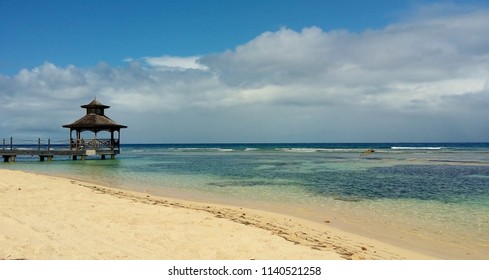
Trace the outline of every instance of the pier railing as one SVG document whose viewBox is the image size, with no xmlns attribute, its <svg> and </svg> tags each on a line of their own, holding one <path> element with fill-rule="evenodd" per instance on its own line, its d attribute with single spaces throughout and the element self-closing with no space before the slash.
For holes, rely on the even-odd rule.
<svg viewBox="0 0 489 280">
<path fill-rule="evenodd" d="M 2 151 L 9 150 L 37 150 L 39 151 L 44 150 L 49 151 L 53 149 L 69 148 L 68 141 L 51 141 L 51 139 L 43 140 L 39 138 L 35 140 L 15 139 L 11 137 L 9 138 L 3 138 L 2 145 L 1 147 Z"/>
<path fill-rule="evenodd" d="M 114 159 L 116 155 L 120 153 L 120 148 L 118 140 L 112 139 L 92 139 L 88 140 L 80 139 L 76 144 L 74 140 L 68 141 L 64 140 L 58 141 L 52 141 L 51 139 L 43 140 L 39 138 L 36 140 L 32 140 L 14 139 L 11 137 L 2 139 L 0 154 L 4 162 L 15 161 L 16 156 L 39 156 L 42 162 L 46 158 L 49 160 L 56 156 L 69 156 L 76 160 L 79 156 L 84 160 L 86 156 L 93 155 L 100 155 L 103 160 L 107 155 Z"/>
<path fill-rule="evenodd" d="M 50 139 L 44 140 L 39 138 L 35 140 L 15 139 L 11 137 L 9 138 L 3 138 L 1 149 L 2 151 L 11 150 L 35 150 L 42 151 L 40 150 L 50 151 L 54 149 L 58 150 L 63 149 L 71 150 L 69 149 L 84 150 L 118 150 L 119 148 L 118 140 L 110 139 L 80 139 L 78 143 L 73 140 L 61 140 L 53 141 Z"/>
</svg>

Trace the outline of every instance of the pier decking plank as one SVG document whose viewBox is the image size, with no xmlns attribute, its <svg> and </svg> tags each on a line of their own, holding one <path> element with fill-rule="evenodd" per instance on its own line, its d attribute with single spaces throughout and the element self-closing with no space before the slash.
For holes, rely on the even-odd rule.
<svg viewBox="0 0 489 280">
<path fill-rule="evenodd" d="M 75 160 L 79 157 L 84 160 L 88 155 L 100 156 L 103 160 L 107 156 L 111 156 L 112 160 L 117 155 L 121 152 L 118 150 L 103 150 L 105 149 L 97 150 L 76 150 L 64 149 L 50 150 L 28 149 L 0 149 L 0 154 L 3 158 L 4 162 L 15 161 L 15 157 L 20 156 L 39 156 L 41 161 L 44 161 L 44 158 L 52 159 L 54 157 L 64 156 L 68 156 Z"/>
</svg>

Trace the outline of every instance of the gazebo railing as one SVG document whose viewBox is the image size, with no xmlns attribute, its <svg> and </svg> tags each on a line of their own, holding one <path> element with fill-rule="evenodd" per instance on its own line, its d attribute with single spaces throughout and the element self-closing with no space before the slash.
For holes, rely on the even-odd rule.
<svg viewBox="0 0 489 280">
<path fill-rule="evenodd" d="M 118 140 L 116 139 L 92 139 L 88 140 L 80 139 L 76 146 L 79 149 L 84 150 L 82 149 L 89 150 L 117 150 L 119 149 Z"/>
</svg>

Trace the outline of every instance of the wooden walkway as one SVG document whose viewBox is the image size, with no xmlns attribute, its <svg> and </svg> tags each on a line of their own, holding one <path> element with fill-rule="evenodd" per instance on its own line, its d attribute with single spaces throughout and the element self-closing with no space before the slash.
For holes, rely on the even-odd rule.
<svg viewBox="0 0 489 280">
<path fill-rule="evenodd" d="M 46 159 L 50 161 L 55 157 L 59 157 L 64 156 L 74 160 L 80 159 L 85 160 L 87 156 L 100 156 L 103 160 L 109 155 L 111 159 L 115 159 L 115 155 L 120 153 L 120 149 L 113 149 L 106 147 L 97 147 L 97 149 L 92 149 L 88 147 L 89 149 L 82 148 L 76 149 L 70 149 L 70 144 L 61 145 L 61 144 L 52 145 L 49 139 L 45 145 L 39 138 L 37 145 L 33 144 L 20 144 L 14 145 L 12 137 L 9 139 L 3 139 L 3 143 L 0 150 L 0 154 L 3 158 L 3 162 L 15 162 L 17 156 L 39 156 L 40 161 L 45 161 Z"/>
</svg>

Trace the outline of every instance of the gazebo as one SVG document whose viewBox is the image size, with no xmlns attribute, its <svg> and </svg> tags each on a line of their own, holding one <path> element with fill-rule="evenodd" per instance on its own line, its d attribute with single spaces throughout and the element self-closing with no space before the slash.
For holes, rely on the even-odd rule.
<svg viewBox="0 0 489 280">
<path fill-rule="evenodd" d="M 124 125 L 118 124 L 114 121 L 105 115 L 105 110 L 111 107 L 101 103 L 95 98 L 93 101 L 86 105 L 82 105 L 81 108 L 86 108 L 86 115 L 71 124 L 63 125 L 66 128 L 70 128 L 70 150 L 81 151 L 87 151 L 81 155 L 83 159 L 87 155 L 100 155 L 104 160 L 106 155 L 110 155 L 113 160 L 116 154 L 120 154 L 120 130 L 128 127 Z M 90 131 L 95 133 L 92 139 L 85 139 L 81 137 L 81 133 L 85 131 Z M 106 138 L 97 138 L 97 133 L 102 131 L 110 132 L 110 139 Z M 73 137 L 73 131 L 77 132 L 74 139 Z M 115 132 L 117 132 L 117 138 L 113 137 Z M 76 159 L 76 155 L 73 155 L 73 159 Z"/>
</svg>

